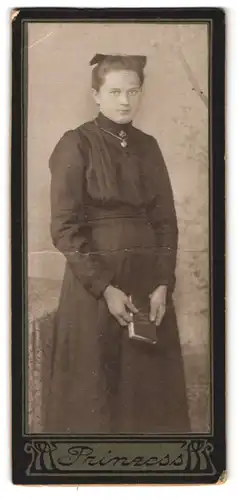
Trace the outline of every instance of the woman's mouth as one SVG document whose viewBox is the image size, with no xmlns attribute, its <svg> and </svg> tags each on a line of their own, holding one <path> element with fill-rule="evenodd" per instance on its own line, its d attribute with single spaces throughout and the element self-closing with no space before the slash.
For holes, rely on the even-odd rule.
<svg viewBox="0 0 238 500">
<path fill-rule="evenodd" d="M 130 109 L 126 110 L 128 109 L 123 110 L 125 109 L 121 110 L 117 110 L 121 113 L 124 114 L 128 114 L 130 111 Z"/>
</svg>

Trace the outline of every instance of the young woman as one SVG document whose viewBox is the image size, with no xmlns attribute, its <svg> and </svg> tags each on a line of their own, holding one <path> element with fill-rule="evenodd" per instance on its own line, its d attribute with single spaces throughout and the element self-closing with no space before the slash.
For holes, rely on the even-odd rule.
<svg viewBox="0 0 238 500">
<path fill-rule="evenodd" d="M 172 297 L 174 287 L 177 243 L 177 224 L 171 185 L 162 155 L 155 138 L 133 127 L 132 121 L 140 103 L 146 60 L 145 56 L 97 55 L 92 60 L 92 92 L 100 111 L 95 119 L 65 133 L 56 146 L 50 158 L 51 182 L 51 231 L 53 243 L 66 257 L 66 267 L 55 324 L 50 394 L 47 415 L 46 431 L 57 433 L 105 433 L 140 432 L 172 433 L 189 431 L 189 423 L 183 366 L 179 337 Z M 135 298 L 143 295 L 148 299 L 150 320 L 157 328 L 157 343 L 152 345 L 129 338 L 128 326 L 138 311 Z"/>
</svg>

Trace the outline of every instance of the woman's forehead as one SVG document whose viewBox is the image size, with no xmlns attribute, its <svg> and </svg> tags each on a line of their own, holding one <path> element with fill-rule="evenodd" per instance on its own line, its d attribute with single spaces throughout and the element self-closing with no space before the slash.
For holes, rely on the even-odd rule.
<svg viewBox="0 0 238 500">
<path fill-rule="evenodd" d="M 114 69 L 110 71 L 104 76 L 104 85 L 107 87 L 120 88 L 137 87 L 141 85 L 141 83 L 138 74 L 133 70 L 129 70 L 125 69 L 115 70 Z"/>
</svg>

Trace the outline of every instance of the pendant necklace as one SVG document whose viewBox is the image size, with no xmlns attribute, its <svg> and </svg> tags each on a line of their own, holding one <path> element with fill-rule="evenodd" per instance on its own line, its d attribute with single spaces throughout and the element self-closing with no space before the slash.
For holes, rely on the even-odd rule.
<svg viewBox="0 0 238 500">
<path fill-rule="evenodd" d="M 120 142 L 121 147 L 125 148 L 126 146 L 127 148 L 127 133 L 125 131 L 121 130 L 118 135 L 115 134 L 99 126 L 97 122 L 95 121 L 96 124 L 100 129 L 101 130 L 111 135 L 119 140 Z"/>
</svg>

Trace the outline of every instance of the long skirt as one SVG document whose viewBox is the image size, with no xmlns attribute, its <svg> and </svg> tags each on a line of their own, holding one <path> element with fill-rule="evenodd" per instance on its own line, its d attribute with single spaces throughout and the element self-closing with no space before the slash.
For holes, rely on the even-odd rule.
<svg viewBox="0 0 238 500">
<path fill-rule="evenodd" d="M 121 327 L 109 311 L 104 297 L 97 299 L 84 288 L 67 263 L 54 327 L 50 389 L 46 413 L 46 425 L 45 432 L 78 434 L 87 433 L 185 433 L 190 431 L 183 363 L 176 317 L 171 295 L 168 298 L 166 312 L 161 324 L 157 330 L 157 343 L 152 345 L 130 339 L 127 327 Z M 92 233 L 91 244 L 94 251 L 98 251 L 108 266 L 114 270 L 114 282 L 124 292 L 132 295 L 142 291 L 149 294 L 158 286 L 155 269 L 158 261 L 153 229 L 144 218 L 118 218 L 96 219 L 91 224 Z"/>
</svg>

